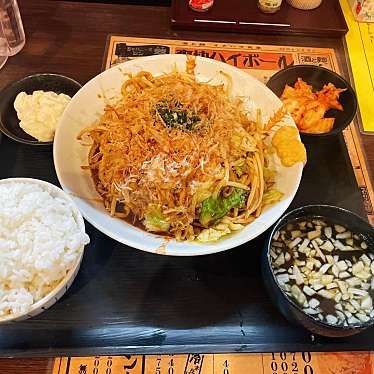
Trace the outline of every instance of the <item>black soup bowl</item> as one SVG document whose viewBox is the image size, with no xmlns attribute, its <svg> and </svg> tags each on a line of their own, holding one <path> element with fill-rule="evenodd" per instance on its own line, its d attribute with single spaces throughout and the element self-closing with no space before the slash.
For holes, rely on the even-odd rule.
<svg viewBox="0 0 374 374">
<path fill-rule="evenodd" d="M 272 267 L 270 254 L 272 238 L 277 231 L 287 226 L 287 224 L 296 222 L 306 218 L 324 218 L 334 224 L 345 226 L 349 231 L 359 234 L 364 239 L 368 246 L 367 253 L 374 253 L 374 230 L 368 222 L 356 214 L 342 208 L 326 205 L 309 205 L 294 210 L 283 216 L 273 228 L 267 240 L 262 256 L 262 274 L 265 287 L 273 303 L 287 320 L 293 324 L 301 326 L 315 334 L 331 337 L 341 337 L 354 335 L 374 325 L 374 318 L 370 318 L 368 322 L 362 322 L 351 325 L 333 325 L 315 318 L 303 311 L 302 307 L 282 290 L 277 280 Z"/>
<path fill-rule="evenodd" d="M 307 84 L 311 85 L 314 91 L 318 91 L 322 89 L 325 84 L 332 83 L 338 88 L 347 89 L 343 92 L 339 95 L 339 101 L 343 107 L 343 111 L 332 109 L 326 112 L 325 117 L 335 118 L 333 129 L 329 132 L 320 134 L 313 134 L 300 132 L 303 138 L 326 138 L 338 134 L 351 123 L 357 111 L 357 98 L 355 92 L 349 83 L 342 77 L 336 73 L 328 69 L 313 65 L 295 65 L 282 70 L 272 76 L 267 83 L 267 87 L 269 88 L 280 98 L 286 85 L 292 86 L 296 83 L 298 78 L 302 78 Z"/>
</svg>

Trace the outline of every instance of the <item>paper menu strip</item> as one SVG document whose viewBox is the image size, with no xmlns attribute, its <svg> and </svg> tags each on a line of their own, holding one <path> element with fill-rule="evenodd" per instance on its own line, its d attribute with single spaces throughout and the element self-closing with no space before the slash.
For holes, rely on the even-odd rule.
<svg viewBox="0 0 374 374">
<path fill-rule="evenodd" d="M 374 132 L 374 108 L 373 104 L 374 100 L 374 23 L 360 23 L 355 20 L 351 9 L 348 0 L 340 0 L 340 4 L 344 14 L 349 30 L 345 37 L 357 96 L 359 105 L 362 125 L 364 131 L 370 132 Z"/>
<path fill-rule="evenodd" d="M 296 374 L 370 374 L 374 372 L 372 352 L 342 352 L 336 353 L 332 352 L 324 353 L 298 352 L 279 352 L 277 353 L 254 354 L 246 353 L 224 354 L 201 354 L 167 355 L 108 356 L 90 357 L 66 357 L 54 359 L 53 374 Z"/>
<path fill-rule="evenodd" d="M 165 54 L 189 54 L 209 58 L 226 63 L 244 70 L 255 76 L 262 81 L 265 82 L 277 71 L 288 66 L 296 64 L 309 64 L 322 66 L 333 70 L 337 70 L 337 62 L 334 50 L 329 48 L 319 48 L 309 47 L 247 44 L 212 42 L 208 42 L 181 40 L 165 39 L 138 38 L 116 35 L 114 35 L 109 38 L 104 59 L 104 70 L 109 68 L 119 63 L 145 56 Z"/>
</svg>

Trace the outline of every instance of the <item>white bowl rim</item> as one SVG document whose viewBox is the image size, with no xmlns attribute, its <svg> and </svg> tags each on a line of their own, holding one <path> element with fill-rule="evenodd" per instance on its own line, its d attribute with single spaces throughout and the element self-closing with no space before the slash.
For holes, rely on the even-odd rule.
<svg viewBox="0 0 374 374">
<path fill-rule="evenodd" d="M 187 241 L 187 243 L 195 245 L 188 251 L 179 252 L 175 249 L 163 251 L 149 248 L 150 247 L 141 241 L 137 242 L 120 235 L 115 232 L 105 228 L 100 222 L 93 217 L 87 214 L 82 209 L 82 214 L 86 220 L 102 233 L 119 242 L 133 248 L 139 249 L 146 252 L 170 256 L 194 256 L 207 255 L 222 252 L 242 245 L 254 239 L 262 234 L 281 218 L 292 202 L 300 185 L 304 164 L 298 163 L 299 168 L 299 173 L 292 190 L 292 197 L 279 217 L 256 232 L 256 234 L 248 237 L 243 236 L 239 240 L 240 234 L 245 228 L 215 242 L 204 243 Z M 74 98 L 87 86 L 114 70 L 118 69 L 122 71 L 126 70 L 126 66 L 139 65 L 144 61 L 161 60 L 168 60 L 171 67 L 174 62 L 171 58 L 180 59 L 186 59 L 186 56 L 182 54 L 169 54 L 167 55 L 155 55 L 143 57 L 121 63 L 103 71 L 88 81 L 83 86 L 72 99 L 67 108 L 74 102 Z M 196 56 L 196 63 L 202 61 L 222 67 L 223 66 L 237 74 L 241 75 L 245 80 L 257 80 L 237 67 L 208 58 Z M 56 162 L 57 156 L 58 142 L 54 141 L 53 152 L 57 177 L 62 187 L 67 193 L 71 192 L 63 183 L 63 176 L 59 166 Z M 163 237 L 154 233 L 143 231 L 148 235 L 154 237 L 155 240 L 163 240 L 163 244 L 156 244 L 157 247 L 167 246 L 168 242 L 177 242 L 172 238 Z M 271 96 L 281 104 L 280 99 L 265 85 L 260 82 L 267 91 L 267 95 Z M 56 129 L 55 140 L 60 131 L 60 126 Z M 214 245 L 220 243 L 219 249 Z M 66 109 L 61 119 L 63 121 Z M 292 124 L 296 126 L 292 118 Z"/>
<path fill-rule="evenodd" d="M 66 284 L 72 277 L 80 266 L 84 253 L 84 247 L 74 265 L 67 273 L 63 279 L 59 282 L 57 286 L 46 295 L 31 306 L 31 307 L 26 313 L 14 314 L 4 317 L 0 317 L 0 324 L 13 321 L 20 318 L 27 316 L 31 313 L 40 308 L 45 304 L 52 299 L 64 288 Z M 22 177 L 11 177 L 0 180 L 0 185 L 14 182 L 23 183 L 33 183 L 52 190 L 64 199 L 70 202 L 72 209 L 80 229 L 85 233 L 85 224 L 82 215 L 69 195 L 60 188 L 53 184 L 39 179 Z"/>
</svg>

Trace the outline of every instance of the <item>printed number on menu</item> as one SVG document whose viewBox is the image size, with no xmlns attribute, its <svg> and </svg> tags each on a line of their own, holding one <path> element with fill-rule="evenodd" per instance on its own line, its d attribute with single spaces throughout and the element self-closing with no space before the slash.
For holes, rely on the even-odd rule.
<svg viewBox="0 0 374 374">
<path fill-rule="evenodd" d="M 106 363 L 106 367 L 105 374 L 112 374 L 112 368 L 113 362 L 112 357 L 109 356 L 107 359 Z"/>
<path fill-rule="evenodd" d="M 96 356 L 94 362 L 93 369 L 92 373 L 94 374 L 98 374 L 99 373 L 100 357 Z"/>
<path fill-rule="evenodd" d="M 310 352 L 294 353 L 296 352 L 282 352 L 278 353 L 272 353 L 270 365 L 271 373 L 274 374 L 296 374 L 294 373 L 303 374 L 314 374 L 313 368 L 311 363 L 312 359 L 312 356 Z"/>
<path fill-rule="evenodd" d="M 168 374 L 174 374 L 174 362 L 172 357 L 168 363 L 169 367 L 168 365 Z"/>
<path fill-rule="evenodd" d="M 225 360 L 223 364 L 223 374 L 229 374 L 229 365 L 227 360 Z"/>
</svg>

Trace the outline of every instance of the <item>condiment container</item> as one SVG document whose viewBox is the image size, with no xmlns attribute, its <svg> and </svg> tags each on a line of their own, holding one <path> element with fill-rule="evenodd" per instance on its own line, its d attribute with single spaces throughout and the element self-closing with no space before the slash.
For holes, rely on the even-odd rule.
<svg viewBox="0 0 374 374">
<path fill-rule="evenodd" d="M 288 4 L 295 8 L 305 10 L 309 10 L 317 8 L 322 2 L 322 0 L 286 0 Z"/>
<path fill-rule="evenodd" d="M 274 13 L 280 10 L 282 0 L 258 0 L 257 3 L 260 10 L 265 13 Z"/>
<path fill-rule="evenodd" d="M 202 12 L 209 10 L 213 5 L 215 0 L 189 0 L 189 5 L 191 9 L 195 11 Z"/>
</svg>

